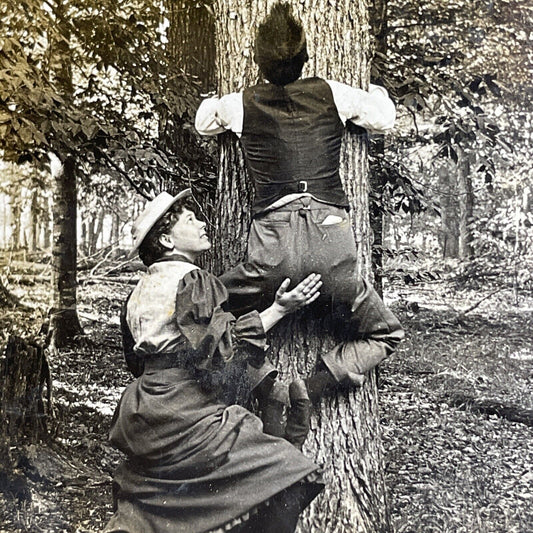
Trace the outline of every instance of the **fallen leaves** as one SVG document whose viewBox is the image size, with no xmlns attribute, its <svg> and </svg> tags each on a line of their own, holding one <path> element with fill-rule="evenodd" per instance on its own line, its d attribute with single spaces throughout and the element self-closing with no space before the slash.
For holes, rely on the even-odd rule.
<svg viewBox="0 0 533 533">
<path fill-rule="evenodd" d="M 408 338 L 397 354 L 383 364 L 380 373 L 382 381 L 381 393 L 383 438 L 387 463 L 387 483 L 391 490 L 392 511 L 396 532 L 415 533 L 501 533 L 533 531 L 532 487 L 533 441 L 533 428 L 507 420 L 495 414 L 488 416 L 466 406 L 461 408 L 446 400 L 458 392 L 471 398 L 527 408 L 531 408 L 533 384 L 528 377 L 533 369 L 528 358 L 514 358 L 511 354 L 528 354 L 531 347 L 531 310 L 518 311 L 511 306 L 503 306 L 489 319 L 484 315 L 471 314 L 456 322 L 453 310 L 431 308 L 430 298 L 436 296 L 435 292 L 430 296 L 425 295 L 419 313 L 404 324 L 408 329 Z"/>
</svg>

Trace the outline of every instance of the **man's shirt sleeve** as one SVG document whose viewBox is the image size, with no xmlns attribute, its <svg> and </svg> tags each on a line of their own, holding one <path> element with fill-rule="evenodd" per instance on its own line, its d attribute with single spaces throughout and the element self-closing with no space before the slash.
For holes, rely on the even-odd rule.
<svg viewBox="0 0 533 533">
<path fill-rule="evenodd" d="M 225 131 L 230 130 L 240 136 L 242 132 L 243 118 L 244 113 L 243 106 L 242 93 L 231 93 L 220 98 L 214 97 L 203 100 L 197 111 L 195 121 L 195 127 L 201 135 L 216 135 Z"/>
<path fill-rule="evenodd" d="M 352 87 L 343 83 L 331 80 L 326 80 L 331 88 L 334 100 L 340 117 L 344 124 L 348 119 L 355 124 L 366 129 L 370 132 L 381 133 L 385 132 L 393 128 L 396 116 L 396 112 L 394 104 L 389 97 L 385 88 L 371 84 L 368 91 Z"/>
</svg>

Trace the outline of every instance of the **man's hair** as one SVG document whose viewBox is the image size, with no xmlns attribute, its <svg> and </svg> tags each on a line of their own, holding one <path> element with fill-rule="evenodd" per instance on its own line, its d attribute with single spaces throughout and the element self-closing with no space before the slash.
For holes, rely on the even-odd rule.
<svg viewBox="0 0 533 533">
<path fill-rule="evenodd" d="M 169 232 L 172 227 L 177 221 L 185 208 L 196 213 L 196 205 L 191 197 L 186 197 L 177 201 L 154 225 L 143 240 L 138 250 L 139 256 L 144 265 L 148 267 L 163 256 L 167 249 L 159 241 L 160 236 Z"/>
<path fill-rule="evenodd" d="M 304 65 L 308 58 L 305 33 L 301 24 L 293 15 L 289 3 L 279 2 L 273 6 L 266 18 L 259 26 L 256 34 L 254 59 L 266 79 L 277 85 L 285 85 L 297 80 L 300 76 Z"/>
</svg>

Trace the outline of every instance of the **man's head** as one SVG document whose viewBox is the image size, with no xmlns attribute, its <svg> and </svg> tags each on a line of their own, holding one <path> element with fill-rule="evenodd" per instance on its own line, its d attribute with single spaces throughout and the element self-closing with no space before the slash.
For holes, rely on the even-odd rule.
<svg viewBox="0 0 533 533">
<path fill-rule="evenodd" d="M 301 24 L 292 14 L 290 4 L 280 2 L 274 5 L 266 18 L 260 25 L 256 34 L 254 60 L 267 80 L 277 85 L 285 85 L 297 80 L 300 76 L 304 65 L 308 58 L 305 33 Z"/>
<path fill-rule="evenodd" d="M 145 265 L 149 266 L 159 259 L 171 253 L 178 253 L 193 261 L 199 253 L 210 248 L 211 244 L 205 232 L 205 223 L 198 220 L 195 215 L 196 205 L 191 197 L 191 190 L 187 189 L 174 197 L 164 191 L 146 205 L 144 209 L 135 222 L 132 229 L 134 240 L 134 245 L 132 253 L 138 249 L 139 256 Z"/>
</svg>

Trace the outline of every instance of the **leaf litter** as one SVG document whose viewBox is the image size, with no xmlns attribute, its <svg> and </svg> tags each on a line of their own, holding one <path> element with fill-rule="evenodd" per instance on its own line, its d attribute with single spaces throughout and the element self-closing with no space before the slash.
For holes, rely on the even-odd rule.
<svg viewBox="0 0 533 533">
<path fill-rule="evenodd" d="M 454 405 L 454 398 L 460 393 L 475 400 L 488 399 L 519 409 L 532 409 L 533 361 L 531 354 L 533 327 L 533 299 L 529 299 L 518 309 L 504 293 L 489 299 L 466 316 L 456 309 L 467 308 L 472 300 L 481 297 L 480 291 L 451 293 L 449 287 L 432 285 L 418 290 L 416 286 L 390 292 L 389 301 L 406 328 L 407 336 L 399 351 L 383 363 L 380 369 L 380 401 L 387 484 L 395 532 L 399 533 L 525 533 L 533 530 L 533 470 L 533 428 L 496 415 L 485 415 L 468 406 Z M 111 416 L 123 388 L 132 379 L 123 363 L 118 322 L 120 305 L 131 288 L 131 283 L 85 284 L 79 290 L 80 316 L 90 343 L 51 357 L 55 418 L 51 427 L 52 443 L 19 447 L 11 453 L 17 461 L 15 471 L 25 477 L 32 498 L 22 500 L 11 494 L 0 495 L 0 533 L 45 532 L 90 533 L 100 531 L 112 513 L 111 498 L 112 473 L 122 456 L 106 441 Z M 3 342 L 9 330 L 35 336 L 44 313 L 37 310 L 32 316 L 20 311 L 8 311 L 0 320 Z M 47 297 L 33 286 L 32 300 L 42 307 Z"/>
<path fill-rule="evenodd" d="M 380 395 L 387 484 L 389 488 L 394 525 L 397 532 L 522 533 L 533 531 L 533 468 L 533 359 L 529 357 L 533 344 L 532 296 L 524 295 L 520 307 L 509 303 L 512 298 L 504 294 L 481 305 L 470 315 L 463 315 L 452 307 L 432 306 L 433 301 L 450 300 L 447 287 L 434 285 L 430 293 L 414 289 L 409 298 L 418 300 L 418 312 L 413 313 L 400 294 L 393 303 L 406 327 L 407 337 L 401 347 L 380 369 Z M 499 407 L 502 415 L 486 414 L 478 408 L 488 404 Z M 519 423 L 508 420 L 518 412 L 527 423 Z M 461 293 L 463 299 L 480 298 L 479 290 L 475 294 Z M 469 401 L 457 402 L 458 397 Z"/>
</svg>

